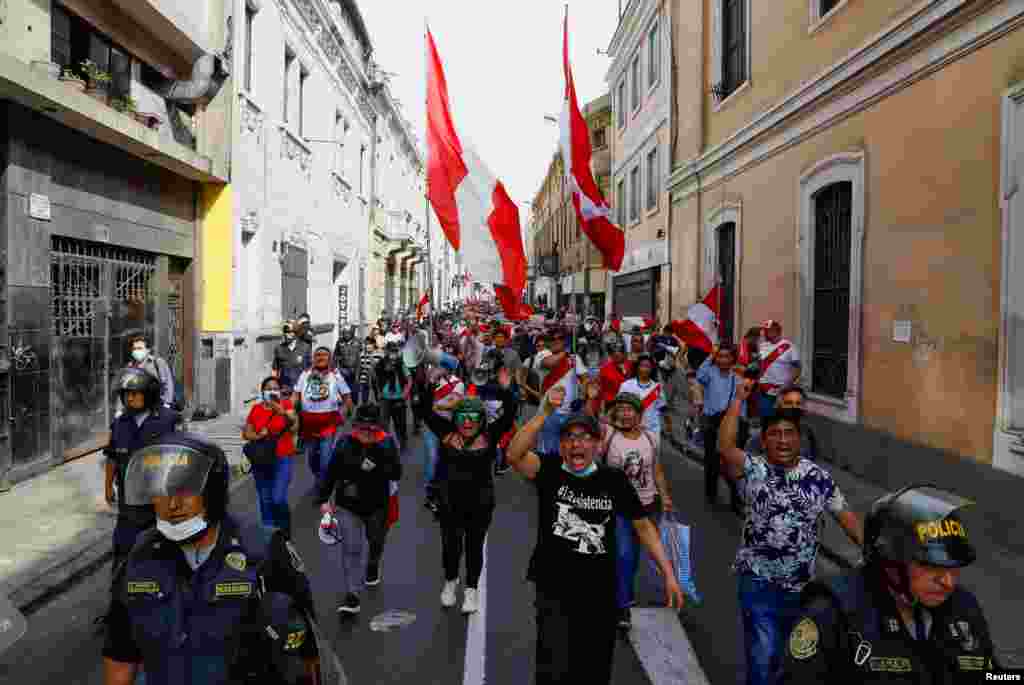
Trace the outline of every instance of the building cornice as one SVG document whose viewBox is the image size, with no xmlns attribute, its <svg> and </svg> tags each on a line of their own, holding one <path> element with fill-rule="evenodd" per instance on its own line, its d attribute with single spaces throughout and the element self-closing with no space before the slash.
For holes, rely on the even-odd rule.
<svg viewBox="0 0 1024 685">
<path fill-rule="evenodd" d="M 614 83 L 625 68 L 646 32 L 648 26 L 661 5 L 661 0 L 635 0 L 631 8 L 622 18 L 607 52 L 611 59 L 611 63 L 606 73 L 605 81 L 609 84 Z"/>
<path fill-rule="evenodd" d="M 698 185 L 704 186 L 766 157 L 918 80 L 1003 33 L 1019 23 L 1024 12 L 1024 0 L 1005 0 L 970 18 L 968 23 L 924 46 L 885 72 L 874 76 L 851 91 L 851 84 L 884 63 L 971 4 L 973 0 L 922 0 L 870 39 L 754 117 L 723 141 L 704 153 L 677 166 L 669 176 L 667 187 L 677 200 L 695 194 Z M 742 161 L 737 159 L 754 140 L 762 140 L 773 129 L 782 130 L 780 134 L 762 143 Z M 817 112 L 805 117 L 808 109 L 818 102 L 827 102 Z M 803 117 L 797 126 L 788 130 L 782 128 L 797 117 Z M 847 91 L 835 101 L 827 101 L 841 90 Z"/>
</svg>

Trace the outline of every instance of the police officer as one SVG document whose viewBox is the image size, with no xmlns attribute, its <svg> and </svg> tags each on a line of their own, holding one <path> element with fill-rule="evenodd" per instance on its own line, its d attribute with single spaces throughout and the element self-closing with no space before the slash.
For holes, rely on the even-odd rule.
<svg viewBox="0 0 1024 685">
<path fill-rule="evenodd" d="M 865 522 L 864 565 L 853 573 L 808 585 L 803 594 L 803 613 L 788 637 L 782 682 L 791 684 L 820 683 L 829 680 L 863 683 L 915 683 L 919 685 L 946 685 L 983 679 L 984 671 L 996 668 L 988 625 L 974 594 L 958 586 L 960 569 L 974 562 L 976 554 L 959 513 L 969 502 L 932 486 L 911 486 L 876 500 Z"/>
<path fill-rule="evenodd" d="M 362 353 L 362 345 L 355 335 L 355 327 L 351 325 L 343 327 L 339 339 L 336 344 L 333 356 L 335 364 L 341 373 L 349 387 L 356 391 L 354 399 L 357 405 L 359 401 L 358 382 L 359 365 Z"/>
<path fill-rule="evenodd" d="M 129 505 L 124 499 L 125 487 L 124 476 L 130 455 L 144 445 L 174 431 L 181 416 L 161 403 L 161 382 L 142 368 L 127 368 L 122 373 L 117 386 L 118 400 L 125 411 L 112 422 L 110 443 L 105 450 L 105 499 L 112 506 L 115 501 L 114 483 L 121 498 L 113 537 L 114 569 L 127 557 L 140 533 L 154 524 L 156 519 L 153 508 L 148 502 L 138 506 Z"/>
<path fill-rule="evenodd" d="M 301 560 L 284 532 L 256 524 L 243 525 L 227 514 L 229 467 L 223 450 L 202 436 L 188 433 L 172 433 L 133 454 L 125 474 L 126 498 L 131 505 L 153 504 L 158 518 L 156 527 L 140 538 L 116 578 L 104 652 L 105 685 L 131 685 L 139 668 L 144 668 L 148 685 L 265 683 L 269 685 L 308 683 L 328 685 L 343 682 L 340 664 L 321 637 L 314 619 L 311 593 Z"/>
</svg>

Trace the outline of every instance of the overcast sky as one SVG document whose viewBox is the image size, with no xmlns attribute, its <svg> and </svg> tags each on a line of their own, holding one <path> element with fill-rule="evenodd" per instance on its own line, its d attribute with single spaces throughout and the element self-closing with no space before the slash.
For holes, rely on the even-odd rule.
<svg viewBox="0 0 1024 685">
<path fill-rule="evenodd" d="M 361 0 L 359 4 L 373 43 L 376 60 L 383 70 L 397 74 L 391 81 L 391 90 L 403 105 L 403 112 L 413 125 L 425 156 L 425 101 L 424 20 L 429 22 L 445 72 L 454 122 L 462 141 L 471 141 L 487 164 L 503 183 L 515 201 L 531 201 L 542 180 L 558 140 L 558 125 L 545 122 L 544 115 L 560 115 L 564 85 L 562 69 L 562 22 L 565 4 L 569 7 L 570 54 L 580 106 L 606 93 L 605 75 L 610 61 L 596 50 L 606 50 L 616 26 L 619 0 L 504 0 Z M 519 208 L 524 225 L 529 210 Z"/>
</svg>

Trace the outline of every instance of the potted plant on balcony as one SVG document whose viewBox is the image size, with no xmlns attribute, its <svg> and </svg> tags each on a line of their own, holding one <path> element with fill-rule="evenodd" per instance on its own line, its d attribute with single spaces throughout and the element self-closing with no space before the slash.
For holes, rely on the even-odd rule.
<svg viewBox="0 0 1024 685">
<path fill-rule="evenodd" d="M 90 60 L 83 60 L 81 63 L 82 70 L 86 76 L 87 82 L 86 93 L 95 99 L 106 104 L 108 100 L 108 90 L 111 79 L 110 74 L 100 69 L 95 63 Z"/>
<path fill-rule="evenodd" d="M 64 68 L 59 80 L 69 87 L 79 92 L 84 92 L 87 83 L 71 68 Z"/>
<path fill-rule="evenodd" d="M 130 96 L 127 95 L 119 98 L 112 98 L 110 102 L 111 107 L 120 112 L 135 119 L 141 123 L 145 123 L 136 116 L 138 107 L 136 100 Z"/>
</svg>

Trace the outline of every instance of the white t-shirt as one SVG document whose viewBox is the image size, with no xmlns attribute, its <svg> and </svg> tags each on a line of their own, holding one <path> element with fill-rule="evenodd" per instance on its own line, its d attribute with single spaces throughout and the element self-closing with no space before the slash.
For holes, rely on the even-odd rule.
<svg viewBox="0 0 1024 685">
<path fill-rule="evenodd" d="M 658 382 L 650 381 L 643 387 L 635 377 L 627 380 L 620 386 L 619 393 L 629 392 L 637 396 L 643 401 L 652 392 L 658 392 L 658 396 L 643 413 L 642 421 L 646 430 L 657 436 L 661 436 L 661 428 L 662 422 L 661 411 L 666 405 L 664 394 L 664 389 Z"/>
<path fill-rule="evenodd" d="M 565 387 L 565 398 L 558 412 L 564 414 L 572 413 L 570 407 L 575 400 L 578 392 L 578 377 L 587 376 L 588 370 L 578 355 L 572 355 L 575 365 L 575 373 L 570 369 L 556 385 Z M 541 380 L 542 387 L 545 380 L 552 369 L 543 367 L 542 362 L 552 355 L 551 350 L 544 350 L 536 354 L 534 363 L 537 367 Z"/>
<path fill-rule="evenodd" d="M 351 395 L 351 390 L 340 373 L 336 371 L 323 374 L 307 369 L 300 376 L 296 385 L 296 390 L 301 393 L 302 411 L 310 413 L 318 413 L 338 411 L 344 404 L 344 395 Z"/>
<path fill-rule="evenodd" d="M 763 384 L 779 386 L 784 386 L 790 383 L 800 363 L 799 353 L 796 346 L 790 341 L 781 338 L 777 343 L 771 343 L 764 340 L 761 344 L 759 350 L 762 362 L 774 352 L 776 348 L 784 344 L 789 344 L 789 349 L 778 357 L 766 370 L 760 381 Z"/>
</svg>

